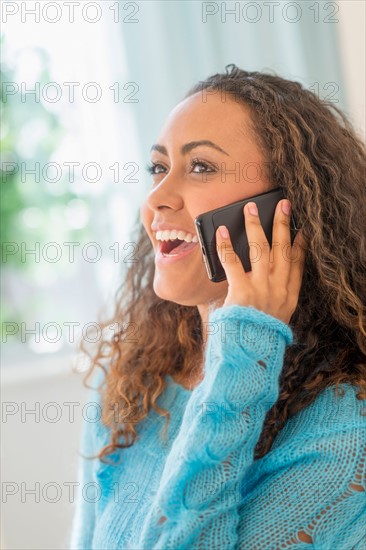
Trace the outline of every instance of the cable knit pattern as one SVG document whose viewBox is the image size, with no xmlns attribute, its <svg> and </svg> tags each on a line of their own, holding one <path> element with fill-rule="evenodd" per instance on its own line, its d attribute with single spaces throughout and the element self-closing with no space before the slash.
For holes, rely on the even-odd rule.
<svg viewBox="0 0 366 550">
<path fill-rule="evenodd" d="M 131 448 L 116 451 L 112 457 L 123 460 L 114 467 L 81 459 L 79 469 L 80 490 L 88 483 L 97 487 L 100 496 L 90 503 L 79 491 L 71 534 L 70 549 L 127 549 L 134 550 L 223 549 L 259 550 L 283 548 L 315 548 L 326 550 L 362 548 L 366 525 L 365 479 L 366 403 L 356 399 L 356 387 L 342 383 L 343 397 L 336 396 L 333 387 L 323 390 L 314 402 L 289 420 L 277 436 L 270 452 L 260 460 L 253 461 L 254 449 L 261 432 L 266 414 L 278 398 L 279 382 L 286 346 L 293 342 L 293 332 L 287 324 L 253 307 L 233 305 L 211 311 L 208 319 L 210 332 L 206 347 L 203 381 L 190 392 L 167 377 L 168 386 L 158 400 L 159 406 L 170 409 L 171 418 L 166 442 L 160 437 L 166 421 L 153 410 L 137 427 L 139 438 Z M 88 422 L 84 427 L 81 449 L 85 454 L 94 452 L 109 441 L 110 431 L 100 424 Z M 96 392 L 93 400 L 100 400 Z"/>
</svg>

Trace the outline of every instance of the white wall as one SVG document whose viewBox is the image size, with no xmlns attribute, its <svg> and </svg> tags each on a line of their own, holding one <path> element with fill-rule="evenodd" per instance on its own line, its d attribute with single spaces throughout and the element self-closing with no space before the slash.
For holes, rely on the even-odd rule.
<svg viewBox="0 0 366 550">
<path fill-rule="evenodd" d="M 68 486 L 63 483 L 77 482 L 77 472 L 78 448 L 82 416 L 82 410 L 87 391 L 82 384 L 82 376 L 71 372 L 70 357 L 61 357 L 45 366 L 40 358 L 40 365 L 8 366 L 2 380 L 2 434 L 1 465 L 3 498 L 2 509 L 2 550 L 32 549 L 37 550 L 67 548 L 67 538 L 73 514 L 73 505 L 70 501 Z M 18 491 L 4 503 L 5 483 L 13 482 Z M 22 420 L 21 409 L 34 409 L 39 404 L 40 415 L 37 422 L 35 415 L 27 414 Z M 25 490 L 34 489 L 38 481 L 40 499 L 37 503 L 33 494 L 26 495 Z M 76 402 L 74 423 L 65 402 Z M 10 411 L 13 406 L 20 408 L 15 414 L 4 416 L 4 410 Z M 61 415 L 57 422 L 51 422 L 57 415 Z M 49 403 L 58 403 L 57 409 Z M 48 502 L 57 498 L 57 502 Z"/>
</svg>

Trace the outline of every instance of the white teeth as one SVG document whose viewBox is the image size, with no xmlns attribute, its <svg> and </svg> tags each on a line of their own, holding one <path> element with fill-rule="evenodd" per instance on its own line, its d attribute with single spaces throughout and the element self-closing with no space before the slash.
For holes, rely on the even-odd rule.
<svg viewBox="0 0 366 550">
<path fill-rule="evenodd" d="M 198 240 L 197 236 L 187 232 L 180 230 L 182 231 L 172 230 L 166 230 L 162 231 L 160 230 L 156 232 L 156 239 L 165 241 L 179 239 L 179 240 L 183 240 L 189 243 L 192 242 L 196 243 L 199 241 Z"/>
</svg>

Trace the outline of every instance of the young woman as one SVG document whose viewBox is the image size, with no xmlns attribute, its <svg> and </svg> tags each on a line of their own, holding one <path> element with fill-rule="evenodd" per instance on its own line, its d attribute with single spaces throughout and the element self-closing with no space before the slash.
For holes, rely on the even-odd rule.
<svg viewBox="0 0 366 550">
<path fill-rule="evenodd" d="M 78 497 L 71 536 L 71 549 L 275 549 L 279 548 L 360 549 L 365 542 L 366 366 L 366 256 L 365 147 L 342 112 L 296 83 L 273 75 L 246 71 L 229 64 L 224 74 L 215 74 L 192 88 L 170 114 L 151 152 L 151 185 L 141 209 L 136 252 L 138 261 L 132 263 L 117 296 L 114 317 L 103 322 L 103 340 L 98 343 L 87 378 L 96 370 L 95 382 L 104 382 L 90 391 L 91 400 L 101 404 L 102 418 L 85 423 L 82 437 Z M 194 228 L 196 215 L 281 186 L 287 199 L 277 203 L 270 249 L 258 216 L 248 203 L 242 212 L 251 250 L 251 271 L 245 271 L 224 231 L 216 233 L 219 257 L 228 279 L 214 284 L 208 278 Z M 299 231 L 290 247 L 289 205 Z"/>
</svg>

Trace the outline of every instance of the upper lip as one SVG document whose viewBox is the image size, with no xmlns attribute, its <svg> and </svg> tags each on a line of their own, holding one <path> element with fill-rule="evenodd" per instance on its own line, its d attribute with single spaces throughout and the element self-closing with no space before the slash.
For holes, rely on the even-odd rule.
<svg viewBox="0 0 366 550">
<path fill-rule="evenodd" d="M 195 235 L 197 231 L 193 230 L 189 230 L 183 227 L 178 224 L 174 224 L 166 222 L 156 222 L 158 223 L 153 223 L 151 226 L 152 231 L 156 232 L 157 231 L 171 230 L 184 231 L 193 235 Z"/>
</svg>

